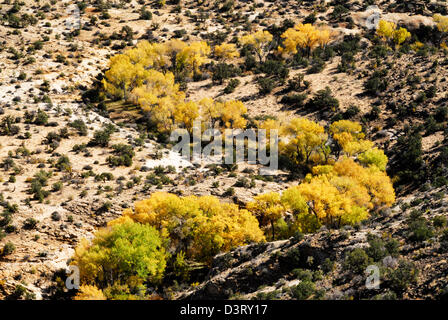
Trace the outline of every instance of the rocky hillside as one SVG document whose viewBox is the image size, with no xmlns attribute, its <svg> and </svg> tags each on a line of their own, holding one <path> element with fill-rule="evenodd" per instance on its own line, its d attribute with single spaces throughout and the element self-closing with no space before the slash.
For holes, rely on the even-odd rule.
<svg viewBox="0 0 448 320">
<path fill-rule="evenodd" d="M 448 4 L 437 1 L 282 1 L 278 0 L 178 1 L 59 1 L 5 1 L 0 4 L 0 202 L 0 299 L 44 299 L 71 298 L 75 293 L 63 288 L 64 272 L 82 239 L 92 240 L 96 231 L 122 215 L 123 210 L 159 191 L 185 196 L 214 196 L 224 203 L 235 203 L 242 209 L 258 195 L 270 192 L 280 192 L 301 183 L 308 172 L 284 162 L 272 177 L 259 175 L 260 165 L 241 163 L 236 166 L 193 163 L 172 150 L 166 135 L 150 126 L 148 116 L 137 102 L 114 97 L 104 90 L 102 80 L 110 65 L 110 58 L 142 42 L 161 43 L 175 39 L 186 42 L 205 41 L 213 48 L 223 43 L 236 43 L 239 54 L 232 60 L 212 57 L 191 75 L 176 74 L 176 81 L 189 102 L 209 98 L 218 101 L 240 100 L 247 109 L 244 118 L 250 128 L 270 118 L 285 123 L 297 117 L 310 119 L 326 128 L 335 121 L 350 120 L 360 123 L 366 139 L 385 152 L 389 160 L 386 172 L 394 184 L 396 199 L 392 206 L 377 206 L 366 220 L 339 228 L 323 226 L 313 233 L 300 232 L 271 242 L 266 228 L 266 242 L 245 245 L 217 255 L 207 264 L 189 261 L 193 270 L 187 280 L 171 273 L 160 283 L 151 287 L 158 298 L 169 299 L 446 299 L 448 292 L 448 233 L 447 229 L 448 143 L 448 55 L 445 31 L 441 31 L 433 17 L 437 14 L 448 15 Z M 284 59 L 276 49 L 283 44 L 281 34 L 298 23 L 324 25 L 331 35 L 330 41 L 312 52 Z M 412 35 L 399 45 L 383 41 L 369 25 L 373 12 L 378 12 L 378 19 L 394 22 Z M 263 61 L 250 53 L 251 48 L 241 44 L 241 36 L 259 30 L 268 31 L 274 36 Z M 367 266 L 376 266 L 380 279 L 379 288 L 366 288 Z"/>
</svg>

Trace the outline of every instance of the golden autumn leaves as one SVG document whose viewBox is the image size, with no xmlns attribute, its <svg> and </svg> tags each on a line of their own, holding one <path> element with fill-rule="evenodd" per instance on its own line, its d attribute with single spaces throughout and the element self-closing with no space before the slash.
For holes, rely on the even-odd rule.
<svg viewBox="0 0 448 320">
<path fill-rule="evenodd" d="M 408 39 L 411 38 L 411 33 L 404 28 L 398 28 L 395 23 L 386 21 L 380 19 L 377 31 L 377 35 L 384 41 L 389 42 L 394 44 L 398 47 L 399 46 Z"/>
<path fill-rule="evenodd" d="M 289 54 L 293 55 L 297 53 L 298 49 L 302 49 L 307 56 L 311 55 L 312 50 L 318 46 L 325 47 L 331 40 L 331 31 L 327 28 L 318 28 L 310 24 L 297 24 L 294 28 L 290 28 L 283 33 L 281 37 L 284 38 L 283 47 L 279 47 L 278 50 L 281 54 Z"/>
<path fill-rule="evenodd" d="M 103 299 L 136 298 L 143 282 L 157 283 L 163 279 L 165 269 L 169 268 L 179 275 L 187 273 L 187 261 L 209 263 L 214 255 L 253 242 L 288 238 L 296 232 L 314 232 L 322 226 L 331 228 L 356 224 L 368 218 L 370 211 L 392 205 L 396 199 L 392 184 L 385 171 L 388 160 L 383 151 L 374 147 L 372 142 L 366 139 L 359 124 L 344 120 L 336 122 L 325 128 L 318 123 L 302 118 L 295 118 L 285 123 L 269 120 L 257 124 L 259 128 L 269 130 L 280 130 L 279 151 L 294 164 L 294 170 L 301 169 L 308 173 L 301 183 L 279 193 L 273 192 L 259 195 L 243 209 L 212 196 L 196 197 L 182 197 L 162 192 L 153 193 L 150 198 L 136 202 L 133 209 L 126 209 L 121 217 L 109 223 L 108 227 L 99 231 L 91 243 L 84 241 L 76 250 L 73 263 L 80 267 L 83 286 L 77 298 L 96 297 Z M 196 101 L 188 101 L 177 80 L 180 75 L 192 76 L 201 72 L 201 67 L 209 61 L 212 54 L 220 61 L 238 58 L 239 54 L 235 44 L 226 43 L 210 48 L 206 42 L 199 41 L 188 44 L 178 39 L 160 43 L 139 42 L 137 46 L 111 58 L 110 69 L 106 72 L 103 85 L 109 95 L 134 102 L 147 112 L 159 131 L 168 133 L 180 126 L 192 132 L 193 121 L 199 118 L 213 127 L 245 129 L 247 122 L 245 116 L 247 110 L 241 101 L 216 101 L 210 97 Z M 333 36 L 328 29 L 306 24 L 300 24 L 285 31 L 281 36 L 283 42 L 276 52 L 284 56 L 298 54 L 310 55 L 315 48 L 327 46 Z M 273 37 L 268 31 L 258 31 L 239 38 L 241 44 L 250 46 L 260 62 L 264 61 L 273 49 Z M 406 34 L 390 25 L 383 27 L 385 37 L 401 43 Z"/>
<path fill-rule="evenodd" d="M 106 72 L 103 84 L 107 93 L 114 97 L 131 101 L 139 105 L 143 111 L 147 112 L 151 121 L 160 132 L 170 132 L 179 127 L 185 128 L 191 132 L 194 120 L 200 118 L 204 122 L 219 123 L 225 127 L 245 128 L 246 120 L 242 117 L 247 111 L 243 104 L 238 101 L 217 102 L 207 98 L 197 101 L 186 101 L 186 96 L 175 79 L 177 75 L 184 74 L 191 75 L 200 73 L 200 67 L 209 60 L 211 49 L 206 42 L 199 41 L 188 44 L 179 40 L 171 40 L 160 44 L 143 41 L 138 43 L 137 46 L 111 58 L 110 63 L 110 69 Z M 234 44 L 225 43 L 215 47 L 215 56 L 221 59 L 230 59 L 239 56 Z"/>
<path fill-rule="evenodd" d="M 134 210 L 126 209 L 121 217 L 108 223 L 108 227 L 97 232 L 91 244 L 85 239 L 76 249 L 72 264 L 79 267 L 82 285 L 76 299 L 134 299 L 151 298 L 142 293 L 144 283 L 157 284 L 162 280 L 166 268 L 170 268 L 175 274 L 187 276 L 192 261 L 210 263 L 211 258 L 218 253 L 252 242 L 260 242 L 265 240 L 263 233 L 260 229 L 257 220 L 249 211 L 238 208 L 236 204 L 222 203 L 214 196 L 194 197 L 179 197 L 170 193 L 156 192 L 148 199 L 136 202 Z"/>
<path fill-rule="evenodd" d="M 215 124 L 219 122 L 220 126 L 227 127 L 244 128 L 245 124 L 244 115 L 247 110 L 240 101 L 216 102 L 211 103 L 209 97 L 201 101 L 186 101 L 186 95 L 175 80 L 179 77 L 193 76 L 201 73 L 200 67 L 210 61 L 211 51 L 217 60 L 226 60 L 238 58 L 239 53 L 234 43 L 223 43 L 212 48 L 204 41 L 196 41 L 188 44 L 180 40 L 173 39 L 162 43 L 150 43 L 146 41 L 139 42 L 135 48 L 128 49 L 124 53 L 113 56 L 110 60 L 110 67 L 103 80 L 104 89 L 110 96 L 137 104 L 148 114 L 150 119 L 160 132 L 170 132 L 179 127 L 191 130 L 193 121 L 199 118 L 204 122 L 210 121 Z M 282 36 L 285 48 L 279 47 L 278 52 L 282 54 L 295 54 L 299 47 L 306 49 L 309 54 L 316 45 L 324 46 L 331 40 L 331 32 L 326 29 L 318 29 L 309 24 L 301 25 L 288 29 Z M 239 40 L 240 44 L 250 46 L 261 63 L 271 51 L 273 43 L 273 36 L 267 31 L 260 31 L 242 36 Z M 211 106 L 220 112 L 211 112 L 206 108 Z"/>
<path fill-rule="evenodd" d="M 280 152 L 289 159 L 296 168 L 302 168 L 313 173 L 313 178 L 309 178 L 296 190 L 306 202 L 293 228 L 306 231 L 314 230 L 320 225 L 336 226 L 348 223 L 353 224 L 366 218 L 369 210 L 382 205 L 391 205 L 394 200 L 394 194 L 389 177 L 384 173 L 388 159 L 381 150 L 373 147 L 373 143 L 365 139 L 359 124 L 344 120 L 333 123 L 327 131 L 319 124 L 303 118 L 296 118 L 283 125 L 272 119 L 257 124 L 259 129 L 268 129 L 267 136 L 269 140 L 269 130 L 278 129 L 281 134 L 279 145 Z M 217 59 L 233 59 L 239 56 L 235 44 L 224 43 L 211 49 L 206 42 L 195 42 L 187 44 L 179 40 L 171 40 L 161 44 L 152 44 L 145 41 L 141 42 L 135 47 L 111 59 L 111 68 L 106 74 L 104 84 L 107 91 L 113 95 L 115 91 L 127 97 L 126 92 L 131 93 L 131 99 L 138 103 L 144 111 L 148 112 L 160 131 L 170 132 L 177 127 L 184 127 L 191 133 L 194 120 L 199 119 L 204 122 L 224 128 L 246 128 L 247 121 L 244 117 L 247 111 L 242 102 L 238 101 L 217 102 L 210 98 L 205 98 L 198 101 L 188 101 L 175 80 L 178 73 L 185 72 L 192 74 L 200 72 L 200 67 L 208 61 L 212 51 Z M 308 24 L 299 24 L 280 35 L 283 41 L 277 52 L 283 55 L 295 55 L 301 49 L 303 54 L 310 55 L 313 49 L 326 46 L 332 40 L 332 34 L 329 29 Z M 262 63 L 272 49 L 273 36 L 269 32 L 261 30 L 241 37 L 238 41 L 244 45 L 249 45 Z M 362 184 L 365 179 L 357 180 L 353 177 L 341 176 L 335 168 L 349 163 L 358 169 L 357 178 L 371 175 L 378 178 L 378 183 L 385 193 L 383 201 L 376 200 L 380 195 L 373 196 L 374 190 Z M 385 39 L 394 39 L 398 45 L 408 37 L 407 33 L 388 22 L 381 21 L 377 34 Z M 361 194 L 355 190 L 363 190 L 364 201 L 341 194 L 342 185 L 353 194 Z M 271 223 L 276 222 L 281 215 L 278 206 L 272 215 L 275 219 L 267 219 Z M 334 198 L 320 199 L 318 193 L 320 189 L 322 196 L 326 194 Z M 282 201 L 283 213 L 288 206 Z M 125 85 L 120 86 L 120 79 L 124 80 Z M 266 217 L 257 214 L 263 222 Z M 258 213 L 262 209 L 253 207 Z M 300 221 L 305 218 L 306 224 Z M 367 200 L 366 193 L 371 197 Z M 330 206 L 327 202 L 335 204 Z"/>
<path fill-rule="evenodd" d="M 337 121 L 331 125 L 328 130 L 314 122 L 303 118 L 295 118 L 282 126 L 271 119 L 260 125 L 267 128 L 279 128 L 283 138 L 279 144 L 280 151 L 290 159 L 299 167 L 306 167 L 311 171 L 299 185 L 291 187 L 282 193 L 270 193 L 256 196 L 253 201 L 246 207 L 259 218 L 261 226 L 271 230 L 272 239 L 292 236 L 296 231 L 307 232 L 314 232 L 324 225 L 330 228 L 337 227 L 348 224 L 353 225 L 367 219 L 371 210 L 388 207 L 395 202 L 395 193 L 390 179 L 385 172 L 388 160 L 383 151 L 374 147 L 371 141 L 364 139 L 361 126 L 357 123 L 346 120 Z M 331 148 L 331 141 L 337 144 Z"/>
<path fill-rule="evenodd" d="M 338 228 L 344 225 L 354 225 L 368 218 L 370 211 L 390 206 L 396 201 L 391 181 L 384 170 L 388 159 L 381 150 L 373 147 L 373 143 L 365 139 L 360 124 L 345 120 L 335 122 L 327 129 L 307 119 L 297 118 L 285 124 L 279 124 L 269 120 L 262 123 L 271 129 L 277 128 L 285 134 L 281 149 L 285 152 L 291 151 L 297 165 L 307 166 L 311 171 L 300 184 L 292 186 L 280 193 L 272 192 L 256 196 L 244 209 L 234 204 L 222 202 L 214 196 L 194 196 L 182 197 L 164 192 L 153 193 L 150 198 L 136 202 L 133 209 L 126 209 L 122 216 L 110 222 L 107 228 L 99 231 L 91 244 L 84 240 L 77 249 L 72 263 L 80 268 L 83 286 L 78 299 L 95 295 L 99 298 L 120 299 L 138 298 L 133 294 L 144 282 L 155 283 L 162 281 L 166 267 L 183 276 L 188 276 L 188 264 L 195 262 L 209 263 L 214 255 L 249 243 L 290 238 L 297 232 L 315 232 L 322 226 Z M 115 277 L 119 278 L 120 282 L 114 282 Z"/>
</svg>

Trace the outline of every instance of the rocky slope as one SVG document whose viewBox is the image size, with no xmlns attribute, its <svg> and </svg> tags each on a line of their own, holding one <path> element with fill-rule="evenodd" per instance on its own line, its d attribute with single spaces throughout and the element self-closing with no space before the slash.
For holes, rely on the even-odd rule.
<svg viewBox="0 0 448 320">
<path fill-rule="evenodd" d="M 356 229 L 328 230 L 287 240 L 251 245 L 215 257 L 211 271 L 197 278 L 197 285 L 166 288 L 165 297 L 182 299 L 289 298 L 365 299 L 372 298 L 436 299 L 446 297 L 448 281 L 447 242 L 441 217 L 447 217 L 446 179 L 443 152 L 446 142 L 446 123 L 447 59 L 445 51 L 428 48 L 396 54 L 382 52 L 366 27 L 366 5 L 360 1 L 276 1 L 236 1 L 232 11 L 226 12 L 212 1 L 182 1 L 181 10 L 170 2 L 161 9 L 151 7 L 152 20 L 140 19 L 141 1 L 131 1 L 109 7 L 107 16 L 100 14 L 98 1 L 84 1 L 86 8 L 78 15 L 72 13 L 74 1 L 52 1 L 47 4 L 26 0 L 18 13 L 39 17 L 35 23 L 7 20 L 6 15 L 15 5 L 4 0 L 0 10 L 5 17 L 0 26 L 0 117 L 1 205 L 13 216 L 1 226 L 8 227 L 0 241 L 0 249 L 7 243 L 14 243 L 15 249 L 11 254 L 0 257 L 0 298 L 50 298 L 56 285 L 54 273 L 66 267 L 76 245 L 84 237 L 91 238 L 95 230 L 118 216 L 124 208 L 156 191 L 163 190 L 184 195 L 212 195 L 243 205 L 260 193 L 283 190 L 299 181 L 284 170 L 271 178 L 262 180 L 256 174 L 257 166 L 242 164 L 236 168 L 218 173 L 212 169 L 192 164 L 169 151 L 169 146 L 141 133 L 138 123 L 142 115 L 137 111 L 111 103 L 104 107 L 85 98 L 106 67 L 109 56 L 142 39 L 161 41 L 179 36 L 186 41 L 204 39 L 212 42 L 223 37 L 229 41 L 244 30 L 281 25 L 287 18 L 296 23 L 310 17 L 330 25 L 335 33 L 335 44 L 345 41 L 348 45 L 354 35 L 361 35 L 352 60 L 354 67 L 342 72 L 343 48 L 336 48 L 319 73 L 308 72 L 310 68 L 299 64 L 291 68 L 288 79 L 303 73 L 308 85 L 305 92 L 309 98 L 327 86 L 341 105 L 337 115 L 331 112 L 317 113 L 302 106 L 292 107 L 282 102 L 288 84 L 280 85 L 267 95 L 259 94 L 255 75 L 248 72 L 237 77 L 241 84 L 232 93 L 222 94 L 227 84 L 217 85 L 209 78 L 187 84 L 187 94 L 192 100 L 207 97 L 243 100 L 252 118 L 270 116 L 285 119 L 300 115 L 326 123 L 338 116 L 346 115 L 353 105 L 359 110 L 350 118 L 364 123 L 368 138 L 389 152 L 391 176 L 398 173 L 403 163 L 403 145 L 398 142 L 400 137 L 407 137 L 406 125 L 422 125 L 422 164 L 418 168 L 419 178 L 397 187 L 398 199 L 394 207 L 381 213 Z M 383 18 L 401 23 L 415 34 L 423 35 L 434 26 L 432 15 L 439 12 L 446 15 L 446 4 L 438 2 L 409 1 L 405 4 L 398 1 L 371 1 L 380 7 Z M 110 144 L 129 143 L 134 147 L 133 167 L 110 167 L 106 160 L 114 151 L 109 147 L 82 147 L 106 124 L 116 124 Z M 366 275 L 356 266 L 378 265 L 382 281 L 379 289 L 366 289 Z M 54 172 L 44 181 L 48 196 L 41 200 L 33 198 L 32 181 L 41 170 Z M 374 71 L 381 72 L 376 77 L 387 82 L 386 88 L 366 88 L 366 82 L 373 78 Z M 57 165 L 62 155 L 69 155 L 70 170 L 58 169 Z M 84 135 L 72 125 L 75 120 L 83 120 L 87 124 Z M 343 3 L 348 10 L 340 16 L 332 15 L 337 5 Z M 8 117 L 16 133 L 3 133 Z M 42 123 L 35 119 L 40 109 L 49 117 Z M 78 33 L 72 26 L 79 18 L 84 26 Z"/>
</svg>

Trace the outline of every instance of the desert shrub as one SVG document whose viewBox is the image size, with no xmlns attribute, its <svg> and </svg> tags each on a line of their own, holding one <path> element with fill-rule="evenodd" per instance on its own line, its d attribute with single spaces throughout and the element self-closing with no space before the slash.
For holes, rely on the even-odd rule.
<svg viewBox="0 0 448 320">
<path fill-rule="evenodd" d="M 9 225 L 12 221 L 12 214 L 9 212 L 2 212 L 0 216 L 1 216 L 0 223 L 0 227 L 4 228 L 5 227 Z"/>
<path fill-rule="evenodd" d="M 52 191 L 55 192 L 59 191 L 61 190 L 63 186 L 62 182 L 59 181 L 55 183 L 52 186 Z"/>
<path fill-rule="evenodd" d="M 445 229 L 440 237 L 440 248 L 442 252 L 448 252 L 448 229 Z"/>
<path fill-rule="evenodd" d="M 308 70 L 308 73 L 311 74 L 319 73 L 323 71 L 325 67 L 325 62 L 323 59 L 319 58 L 314 58 L 312 61 L 311 66 Z"/>
<path fill-rule="evenodd" d="M 95 175 L 95 181 L 110 181 L 114 179 L 114 177 L 112 173 L 106 172 L 104 172 L 98 175 Z"/>
<path fill-rule="evenodd" d="M 323 263 L 322 262 L 321 268 L 324 273 L 329 273 L 333 271 L 334 270 L 335 262 L 330 259 L 331 258 L 326 258 Z"/>
<path fill-rule="evenodd" d="M 303 74 L 299 74 L 288 80 L 288 90 L 295 91 L 300 91 L 302 88 L 302 83 L 304 83 L 304 79 L 305 75 Z"/>
<path fill-rule="evenodd" d="M 70 121 L 69 126 L 77 130 L 78 134 L 81 136 L 86 136 L 88 132 L 87 126 L 83 120 L 78 119 L 71 122 Z"/>
<path fill-rule="evenodd" d="M 307 104 L 308 107 L 317 110 L 328 110 L 337 111 L 339 108 L 339 101 L 335 98 L 333 97 L 331 89 L 327 86 L 325 89 L 317 91 L 312 99 L 311 98 Z"/>
<path fill-rule="evenodd" d="M 14 136 L 14 135 L 18 134 L 20 130 L 20 126 L 15 125 L 16 121 L 16 120 L 13 116 L 8 115 L 1 120 L 0 125 L 0 135 Z"/>
<path fill-rule="evenodd" d="M 350 12 L 350 10 L 344 6 L 340 4 L 336 4 L 332 12 L 329 17 L 330 17 L 331 20 L 337 22 L 341 22 L 344 17 Z"/>
<path fill-rule="evenodd" d="M 313 273 L 311 270 L 303 269 L 297 268 L 299 269 L 294 269 L 292 272 L 295 277 L 300 280 L 305 281 L 312 281 L 313 279 Z"/>
<path fill-rule="evenodd" d="M 241 74 L 241 70 L 236 66 L 224 63 L 218 63 L 213 69 L 212 80 L 221 84 L 222 84 L 224 80 L 230 78 L 238 76 Z"/>
<path fill-rule="evenodd" d="M 369 53 L 369 57 L 377 59 L 381 59 L 387 57 L 390 51 L 390 49 L 388 46 L 380 44 L 376 44 L 378 45 L 373 46 L 370 51 Z"/>
<path fill-rule="evenodd" d="M 385 247 L 389 255 L 393 257 L 397 257 L 399 256 L 400 248 L 400 243 L 398 240 L 394 239 L 390 238 L 392 239 L 388 239 L 385 243 Z"/>
<path fill-rule="evenodd" d="M 44 188 L 47 184 L 48 179 L 53 175 L 51 174 L 53 173 L 42 170 L 37 173 L 36 173 L 34 177 L 31 181 L 29 192 L 33 194 L 33 198 L 40 201 L 41 202 L 49 195 L 49 191 L 45 190 Z"/>
<path fill-rule="evenodd" d="M 385 92 L 388 87 L 388 82 L 386 78 L 387 72 L 384 68 L 383 70 L 377 71 L 374 72 L 369 79 L 365 82 L 364 87 L 366 93 L 375 96 L 380 92 Z"/>
<path fill-rule="evenodd" d="M 61 218 L 61 214 L 56 211 L 52 213 L 51 216 L 52 220 L 55 221 L 60 221 L 62 217 Z"/>
<path fill-rule="evenodd" d="M 123 144 L 118 144 L 111 146 L 114 151 L 115 156 L 109 156 L 106 161 L 108 162 L 110 166 L 126 166 L 128 167 L 132 165 L 132 158 L 134 157 L 135 153 L 132 146 Z"/>
<path fill-rule="evenodd" d="M 109 144 L 109 140 L 110 142 L 111 135 L 115 130 L 113 127 L 109 126 L 105 126 L 103 129 L 95 131 L 94 134 L 93 138 L 89 141 L 88 145 L 92 146 L 96 146 L 107 147 Z"/>
<path fill-rule="evenodd" d="M 283 81 L 288 77 L 289 71 L 287 67 L 285 66 L 283 62 L 276 60 L 267 60 L 259 66 L 258 71 L 262 73 L 264 73 L 268 76 L 272 76 L 281 81 Z"/>
<path fill-rule="evenodd" d="M 246 71 L 250 71 L 256 68 L 257 64 L 257 62 L 255 56 L 251 54 L 247 54 L 245 57 L 244 64 L 243 64 L 245 72 Z"/>
<path fill-rule="evenodd" d="M 227 85 L 223 90 L 225 94 L 229 94 L 235 91 L 236 87 L 240 84 L 240 80 L 238 79 L 230 79 L 230 80 Z"/>
<path fill-rule="evenodd" d="M 265 77 L 261 77 L 257 79 L 257 84 L 259 89 L 259 93 L 263 95 L 270 93 L 273 90 L 275 86 L 275 80 L 271 79 L 273 78 Z"/>
<path fill-rule="evenodd" d="M 35 229 L 35 228 L 37 225 L 38 221 L 36 219 L 32 218 L 28 218 L 24 221 L 23 228 L 29 230 Z"/>
<path fill-rule="evenodd" d="M 355 68 L 355 59 L 354 54 L 350 52 L 345 52 L 341 57 L 341 61 L 337 68 L 338 72 L 347 72 Z"/>
<path fill-rule="evenodd" d="M 61 155 L 55 165 L 56 168 L 60 171 L 71 171 L 71 165 L 69 157 L 65 155 Z"/>
<path fill-rule="evenodd" d="M 83 143 L 81 144 L 77 144 L 73 145 L 72 150 L 73 151 L 77 153 L 83 151 L 87 150 L 87 144 Z"/>
<path fill-rule="evenodd" d="M 351 104 L 343 114 L 343 118 L 346 119 L 350 119 L 356 116 L 361 111 L 359 107 L 352 105 Z"/>
<path fill-rule="evenodd" d="M 291 95 L 287 95 L 283 96 L 280 102 L 286 104 L 294 109 L 303 107 L 305 102 L 307 98 L 307 95 L 305 94 L 289 94 Z"/>
<path fill-rule="evenodd" d="M 150 20 L 152 19 L 152 15 L 151 11 L 147 10 L 145 6 L 141 8 L 140 13 L 139 19 L 140 18 L 142 20 Z"/>
<path fill-rule="evenodd" d="M 308 280 L 307 280 L 300 282 L 298 285 L 291 289 L 293 297 L 296 299 L 301 300 L 305 300 L 311 296 L 315 291 L 315 286 L 313 282 Z"/>
<path fill-rule="evenodd" d="M 45 111 L 39 109 L 37 112 L 36 117 L 34 121 L 34 124 L 39 125 L 46 125 L 48 123 L 48 119 L 49 117 Z"/>
<path fill-rule="evenodd" d="M 438 122 L 443 122 L 447 120 L 448 118 L 448 107 L 446 106 L 440 106 L 436 108 L 434 115 L 435 120 Z"/>
<path fill-rule="evenodd" d="M 443 228 L 447 226 L 448 220 L 445 216 L 442 215 L 434 217 L 432 222 L 433 222 L 434 227 L 439 228 Z"/>
<path fill-rule="evenodd" d="M 345 269 L 357 274 L 362 274 L 366 269 L 372 262 L 372 261 L 364 250 L 360 248 L 356 248 L 346 255 L 346 258 L 344 263 L 344 267 Z"/>
<path fill-rule="evenodd" d="M 360 35 L 345 35 L 342 42 L 336 44 L 334 48 L 337 53 L 342 56 L 343 55 L 348 53 L 354 56 L 358 52 L 360 51 L 361 47 L 360 45 L 361 37 Z"/>
<path fill-rule="evenodd" d="M 383 259 L 388 253 L 384 242 L 381 238 L 369 234 L 367 240 L 368 238 L 369 247 L 365 249 L 366 254 L 375 261 L 379 261 Z"/>
<path fill-rule="evenodd" d="M 422 139 L 421 135 L 417 129 L 408 127 L 404 129 L 404 134 L 398 138 L 396 146 L 394 148 L 395 162 L 391 170 L 394 173 L 398 175 L 399 179 L 396 184 L 414 183 L 418 184 L 424 177 L 424 171 L 423 167 L 424 163 L 422 156 L 423 156 L 422 143 Z"/>
<path fill-rule="evenodd" d="M 433 235 L 433 231 L 429 222 L 426 218 L 423 217 L 421 212 L 417 211 L 413 211 L 408 221 L 409 234 L 408 235 L 409 240 L 413 241 L 418 242 L 424 241 L 430 239 Z"/>
<path fill-rule="evenodd" d="M 399 292 L 407 289 L 411 284 L 416 283 L 418 276 L 418 271 L 415 267 L 413 263 L 402 259 L 399 263 L 399 266 L 394 270 L 390 270 L 386 277 L 390 280 L 390 285 L 392 289 Z"/>
<path fill-rule="evenodd" d="M 49 132 L 42 143 L 48 145 L 51 150 L 53 151 L 58 147 L 61 140 L 69 137 L 69 134 L 67 128 L 63 127 L 65 128 L 61 128 L 58 132 Z"/>
<path fill-rule="evenodd" d="M 298 248 L 293 248 L 289 250 L 284 255 L 280 256 L 279 261 L 286 266 L 290 267 L 299 266 L 301 263 L 301 258 L 300 249 Z"/>
<path fill-rule="evenodd" d="M 7 242 L 3 247 L 3 249 L 1 251 L 1 255 L 6 256 L 12 254 L 15 250 L 16 249 L 15 245 L 11 242 Z"/>
</svg>

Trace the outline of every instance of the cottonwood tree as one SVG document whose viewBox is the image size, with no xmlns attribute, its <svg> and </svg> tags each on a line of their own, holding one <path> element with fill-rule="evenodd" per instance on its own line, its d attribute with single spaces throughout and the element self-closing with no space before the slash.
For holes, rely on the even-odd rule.
<svg viewBox="0 0 448 320">
<path fill-rule="evenodd" d="M 411 33 L 407 31 L 407 29 L 401 27 L 398 29 L 395 23 L 383 20 L 380 20 L 378 25 L 377 34 L 382 40 L 391 43 L 395 44 L 396 49 L 404 42 L 411 37 Z"/>
<path fill-rule="evenodd" d="M 134 209 L 126 209 L 121 217 L 111 222 L 111 225 L 122 224 L 129 220 L 154 227 L 163 235 L 169 239 L 169 247 L 177 253 L 184 252 L 187 258 L 202 262 L 209 263 L 215 254 L 252 242 L 259 242 L 265 239 L 255 216 L 247 210 L 240 210 L 236 204 L 222 203 L 214 196 L 208 196 L 198 197 L 194 196 L 182 197 L 163 192 L 152 193 L 151 198 L 136 202 Z"/>
<path fill-rule="evenodd" d="M 267 31 L 260 30 L 254 33 L 242 36 L 239 40 L 241 44 L 246 45 L 250 45 L 255 52 L 258 58 L 259 62 L 264 61 L 266 57 L 272 48 L 272 44 L 273 36 Z"/>
<path fill-rule="evenodd" d="M 317 28 L 311 24 L 297 24 L 294 28 L 290 28 L 285 31 L 280 37 L 284 39 L 283 46 L 278 47 L 278 51 L 283 54 L 293 55 L 298 53 L 299 48 L 307 56 L 309 57 L 311 53 L 315 48 L 319 46 L 323 48 L 328 44 L 331 40 L 332 35 L 329 29 L 325 28 Z"/>
<path fill-rule="evenodd" d="M 235 44 L 231 43 L 223 43 L 220 45 L 218 45 L 214 47 L 214 55 L 220 59 L 223 60 L 227 60 L 236 58 L 240 56 L 239 52 L 238 52 Z"/>
</svg>

